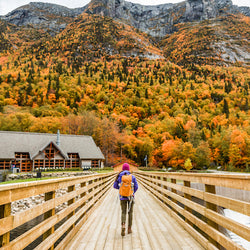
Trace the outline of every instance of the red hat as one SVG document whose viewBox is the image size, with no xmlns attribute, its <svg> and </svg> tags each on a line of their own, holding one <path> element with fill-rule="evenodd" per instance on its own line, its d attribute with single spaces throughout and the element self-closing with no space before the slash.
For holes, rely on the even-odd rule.
<svg viewBox="0 0 250 250">
<path fill-rule="evenodd" d="M 130 169 L 130 167 L 128 163 L 124 163 L 122 168 L 123 172 L 125 170 L 129 171 Z"/>
</svg>

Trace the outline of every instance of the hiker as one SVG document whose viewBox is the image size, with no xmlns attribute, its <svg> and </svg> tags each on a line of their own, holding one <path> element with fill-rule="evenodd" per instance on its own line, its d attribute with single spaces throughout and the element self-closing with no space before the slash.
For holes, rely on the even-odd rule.
<svg viewBox="0 0 250 250">
<path fill-rule="evenodd" d="M 133 176 L 130 172 L 130 167 L 128 163 L 124 163 L 122 169 L 122 171 L 118 174 L 113 186 L 115 189 L 119 189 L 119 194 L 122 213 L 121 216 L 121 235 L 125 237 L 125 232 L 126 228 L 125 223 L 126 225 L 126 214 L 128 208 L 128 234 L 132 234 L 132 225 L 133 213 L 134 199 L 134 195 L 138 188 L 138 185 L 135 176 Z"/>
</svg>

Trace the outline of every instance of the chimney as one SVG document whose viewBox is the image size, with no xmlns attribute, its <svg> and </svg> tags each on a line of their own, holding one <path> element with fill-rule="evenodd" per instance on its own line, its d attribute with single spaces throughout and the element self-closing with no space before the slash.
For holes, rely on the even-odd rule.
<svg viewBox="0 0 250 250">
<path fill-rule="evenodd" d="M 59 128 L 57 132 L 57 138 L 56 143 L 59 147 L 60 143 L 60 133 Z"/>
</svg>

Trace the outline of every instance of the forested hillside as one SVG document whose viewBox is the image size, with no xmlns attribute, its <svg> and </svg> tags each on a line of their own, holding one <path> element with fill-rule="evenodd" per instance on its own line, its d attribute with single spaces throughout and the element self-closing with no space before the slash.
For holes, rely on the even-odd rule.
<svg viewBox="0 0 250 250">
<path fill-rule="evenodd" d="M 0 130 L 11 130 L 56 133 L 58 128 L 62 133 L 85 134 L 92 135 L 105 154 L 108 164 L 113 164 L 120 156 L 121 150 L 124 155 L 143 165 L 143 159 L 147 154 L 151 165 L 162 167 L 166 166 L 183 167 L 186 160 L 190 158 L 194 166 L 198 168 L 209 166 L 211 162 L 225 166 L 231 164 L 240 168 L 246 168 L 250 158 L 249 94 L 250 80 L 250 69 L 234 67 L 226 68 L 215 66 L 199 66 L 191 64 L 186 68 L 161 60 L 153 61 L 137 58 L 121 58 L 108 61 L 103 59 L 78 65 L 65 58 L 49 57 L 41 59 L 31 54 L 24 57 L 20 55 L 1 57 L 0 100 Z"/>
<path fill-rule="evenodd" d="M 83 13 L 75 18 L 63 31 L 52 37 L 50 30 L 36 28 L 32 25 L 18 26 L 0 20 L 0 130 L 7 130 L 54 133 L 59 129 L 61 133 L 92 135 L 97 144 L 105 155 L 107 165 L 112 165 L 123 159 L 128 158 L 143 166 L 146 154 L 149 166 L 183 168 L 191 161 L 193 167 L 198 169 L 220 165 L 227 169 L 237 168 L 243 170 L 249 170 L 250 158 L 250 130 L 249 91 L 250 85 L 249 52 L 249 17 L 230 14 L 199 22 L 188 22 L 174 25 L 175 31 L 159 40 L 133 27 L 107 16 Z"/>
</svg>

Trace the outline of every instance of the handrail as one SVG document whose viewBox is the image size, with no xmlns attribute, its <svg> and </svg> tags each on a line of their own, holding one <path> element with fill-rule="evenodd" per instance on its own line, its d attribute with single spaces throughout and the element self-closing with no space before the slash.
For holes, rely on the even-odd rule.
<svg viewBox="0 0 250 250">
<path fill-rule="evenodd" d="M 250 241 L 250 228 L 238 222 L 226 217 L 219 212 L 219 207 L 227 208 L 248 216 L 250 216 L 250 202 L 230 198 L 220 194 L 216 194 L 216 187 L 233 188 L 240 189 L 246 192 L 250 191 L 250 175 L 235 174 L 231 175 L 227 174 L 208 174 L 186 173 L 164 173 L 154 172 L 148 173 L 142 171 L 134 173 L 138 180 L 146 189 L 161 201 L 161 203 L 169 213 L 207 249 L 216 249 L 222 247 L 229 249 L 245 249 L 230 239 L 224 232 L 228 229 L 246 240 Z M 200 189 L 194 188 L 193 183 L 198 183 L 203 186 L 204 191 Z"/>
<path fill-rule="evenodd" d="M 99 203 L 99 200 L 103 198 L 110 187 L 115 177 L 113 172 L 108 174 L 97 174 L 79 177 L 72 177 L 23 183 L 19 184 L 6 185 L 0 186 L 0 249 L 22 249 L 26 247 L 41 236 L 44 238 L 35 249 L 55 249 L 60 249 L 76 232 Z M 44 195 L 44 202 L 29 209 L 11 215 L 11 203 L 15 201 L 26 199 L 38 195 Z M 10 234 L 12 230 L 18 227 L 30 222 L 39 216 L 44 218 L 36 225 L 16 238 L 10 241 Z M 56 192 L 61 189 L 67 189 L 68 192 L 62 196 L 56 197 Z M 56 211 L 57 207 L 66 203 L 68 205 L 60 211 Z"/>
</svg>

